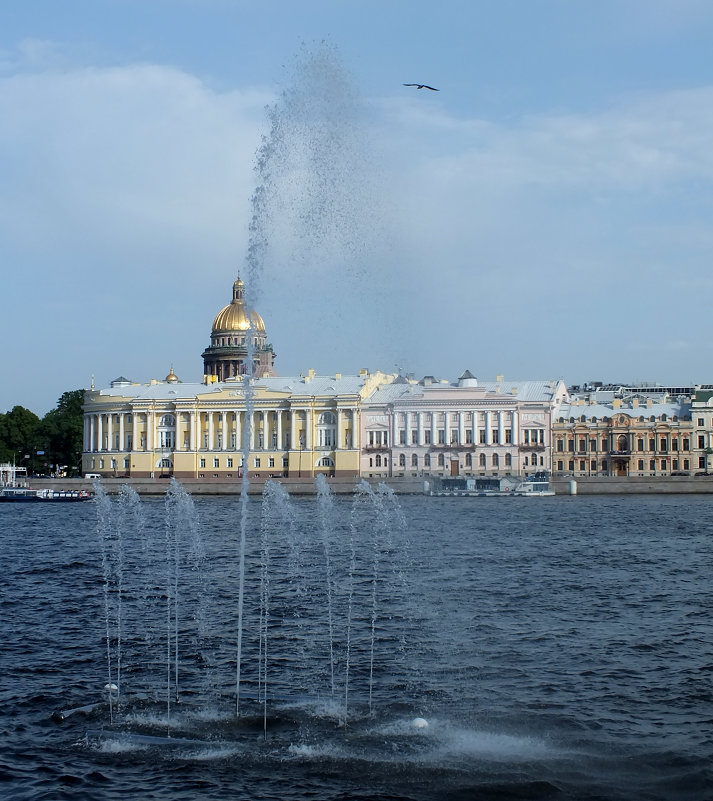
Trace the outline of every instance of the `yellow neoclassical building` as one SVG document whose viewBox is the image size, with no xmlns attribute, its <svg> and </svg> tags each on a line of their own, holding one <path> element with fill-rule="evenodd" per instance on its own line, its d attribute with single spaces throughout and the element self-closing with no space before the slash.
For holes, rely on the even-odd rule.
<svg viewBox="0 0 713 801">
<path fill-rule="evenodd" d="M 357 476 L 359 472 L 360 439 L 359 404 L 380 386 L 392 382 L 396 376 L 363 370 L 357 375 L 318 376 L 313 369 L 298 377 L 278 377 L 274 370 L 274 354 L 261 316 L 245 309 L 243 282 L 238 278 L 234 283 L 232 301 L 217 314 L 212 327 L 210 346 L 203 352 L 204 374 L 202 382 L 182 383 L 172 369 L 164 379 L 140 384 L 119 376 L 108 388 L 90 390 L 85 394 L 83 473 L 109 476 L 198 478 L 208 480 L 234 480 L 241 476 L 245 467 L 254 478 L 309 478 L 321 472 L 331 476 Z M 254 378 L 248 380 L 249 337 L 253 337 Z M 247 447 L 247 466 L 242 464 Z"/>
</svg>

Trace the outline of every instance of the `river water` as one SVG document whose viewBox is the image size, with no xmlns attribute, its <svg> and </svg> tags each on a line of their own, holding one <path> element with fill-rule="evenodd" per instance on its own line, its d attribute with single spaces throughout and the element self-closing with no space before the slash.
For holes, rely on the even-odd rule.
<svg viewBox="0 0 713 801">
<path fill-rule="evenodd" d="M 239 506 L 237 498 L 157 499 L 117 498 L 78 504 L 0 505 L 0 796 L 4 799 L 414 799 L 686 799 L 713 799 L 713 539 L 709 497 L 398 498 L 383 496 L 250 500 L 239 699 L 236 691 Z"/>
</svg>

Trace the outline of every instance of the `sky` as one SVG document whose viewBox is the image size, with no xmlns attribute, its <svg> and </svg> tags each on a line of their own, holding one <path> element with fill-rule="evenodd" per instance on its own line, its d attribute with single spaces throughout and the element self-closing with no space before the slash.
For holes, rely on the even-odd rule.
<svg viewBox="0 0 713 801">
<path fill-rule="evenodd" d="M 710 313 L 713 295 L 713 4 L 706 0 L 444 0 L 437 4 L 406 0 L 27 0 L 0 4 L 0 243 L 3 346 L 0 352 L 0 413 L 18 404 L 44 415 L 66 390 L 104 386 L 120 375 L 143 383 L 174 370 L 183 381 L 199 381 L 213 318 L 230 299 L 236 274 L 252 275 L 254 305 L 263 317 L 281 375 L 379 370 L 456 379 L 466 368 L 479 378 L 649 381 L 667 384 L 713 383 Z M 264 264 L 246 266 L 254 223 L 263 211 L 260 229 L 269 238 Z M 268 183 L 272 192 L 269 214 L 256 206 L 256 190 Z M 414 82 L 430 84 L 439 92 L 402 86 Z"/>
</svg>

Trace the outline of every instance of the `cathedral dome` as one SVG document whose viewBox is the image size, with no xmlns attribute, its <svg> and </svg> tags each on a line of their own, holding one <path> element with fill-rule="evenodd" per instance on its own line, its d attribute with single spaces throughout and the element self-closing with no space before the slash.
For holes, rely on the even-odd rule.
<svg viewBox="0 0 713 801">
<path fill-rule="evenodd" d="M 265 325 L 261 316 L 255 311 L 248 313 L 245 307 L 244 296 L 244 282 L 238 277 L 233 286 L 233 301 L 221 310 L 214 320 L 212 330 L 214 334 L 222 332 L 247 331 L 252 328 L 254 332 L 265 333 Z"/>
</svg>

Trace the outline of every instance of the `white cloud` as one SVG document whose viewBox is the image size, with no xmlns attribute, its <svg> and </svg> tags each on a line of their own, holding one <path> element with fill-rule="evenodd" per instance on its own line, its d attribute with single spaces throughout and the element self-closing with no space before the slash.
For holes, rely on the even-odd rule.
<svg viewBox="0 0 713 801">
<path fill-rule="evenodd" d="M 405 367 L 419 373 L 457 374 L 466 366 L 481 375 L 600 377 L 644 374 L 672 381 L 704 374 L 695 349 L 685 345 L 707 335 L 706 317 L 692 311 L 710 305 L 713 286 L 708 278 L 711 250 L 713 88 L 703 88 L 634 98 L 599 112 L 544 114 L 506 123 L 452 117 L 441 104 L 413 99 L 375 104 L 372 114 L 374 149 L 364 172 L 381 172 L 381 183 L 353 182 L 365 195 L 341 198 L 352 215 L 365 217 L 380 233 L 364 265 L 340 264 L 338 250 L 314 236 L 306 237 L 323 248 L 319 264 L 285 249 L 284 262 L 272 264 L 259 305 L 283 371 Z M 197 378 L 212 317 L 229 298 L 231 282 L 245 255 L 256 149 L 267 126 L 264 106 L 275 98 L 263 88 L 218 92 L 181 70 L 148 64 L 104 69 L 72 68 L 18 71 L 0 80 L 0 164 L 5 178 L 0 188 L 0 236 L 11 267 L 4 284 L 17 303 L 6 323 L 23 338 L 24 348 L 9 356 L 8 373 L 25 380 L 20 398 L 17 385 L 3 387 L 0 408 L 40 396 L 48 409 L 63 390 L 86 384 L 92 371 L 100 384 L 122 373 L 138 379 L 166 375 L 171 361 L 182 378 Z M 637 351 L 633 366 L 630 343 L 644 341 L 659 328 L 656 348 Z M 42 371 L 27 370 L 28 355 L 46 360 Z"/>
</svg>

